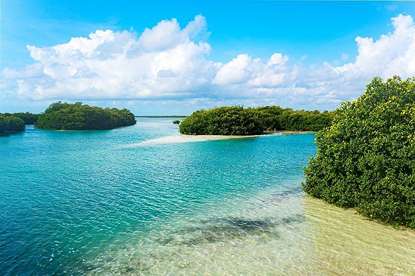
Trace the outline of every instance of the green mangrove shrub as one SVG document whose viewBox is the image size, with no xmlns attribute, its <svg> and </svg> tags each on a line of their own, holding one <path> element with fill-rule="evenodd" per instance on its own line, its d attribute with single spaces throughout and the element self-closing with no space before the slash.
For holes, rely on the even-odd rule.
<svg viewBox="0 0 415 276">
<path fill-rule="evenodd" d="M 305 192 L 313 196 L 342 207 L 352 207 L 368 217 L 388 223 L 404 225 L 415 229 L 415 79 L 401 80 L 398 76 L 384 81 L 379 78 L 373 79 L 368 85 L 364 94 L 356 100 L 342 104 L 337 111 L 331 126 L 319 132 L 316 139 L 317 147 L 317 154 L 309 163 L 305 171 L 305 181 L 303 185 Z"/>
<path fill-rule="evenodd" d="M 232 107 L 222 107 L 205 110 L 200 110 L 193 113 L 184 119 L 180 124 L 180 132 L 184 134 L 203 135 L 203 134 L 222 135 L 251 135 L 283 130 L 302 131 L 317 131 L 330 125 L 333 116 L 333 112 L 327 112 L 296 110 L 282 108 L 278 106 L 269 106 L 253 108 L 246 108 L 236 106 Z"/>
<path fill-rule="evenodd" d="M 221 107 L 213 109 L 197 111 L 191 114 L 191 116 L 185 118 L 180 124 L 180 132 L 184 134 L 199 135 L 240 135 L 261 134 L 264 130 L 260 120 L 252 110 L 239 107 Z"/>
<path fill-rule="evenodd" d="M 18 113 L 6 113 L 0 114 L 1 115 L 8 116 L 12 116 L 17 117 L 23 120 L 26 125 L 32 125 L 36 122 L 39 115 L 27 112 L 20 112 Z"/>
<path fill-rule="evenodd" d="M 13 113 L 12 115 L 21 119 L 25 122 L 26 125 L 31 125 L 35 124 L 39 115 L 27 112 L 21 112 L 17 113 Z"/>
<path fill-rule="evenodd" d="M 23 120 L 17 117 L 8 115 L 4 115 L 0 114 L 0 135 L 2 135 L 14 133 L 22 131 L 26 130 L 25 129 L 25 124 Z"/>
<path fill-rule="evenodd" d="M 79 103 L 71 104 L 58 102 L 53 104 L 52 104 L 37 118 L 36 127 L 45 129 L 68 130 L 102 130 L 111 129 L 124 126 L 134 125 L 136 122 L 134 115 L 128 109 L 104 108 L 95 107 Z"/>
</svg>

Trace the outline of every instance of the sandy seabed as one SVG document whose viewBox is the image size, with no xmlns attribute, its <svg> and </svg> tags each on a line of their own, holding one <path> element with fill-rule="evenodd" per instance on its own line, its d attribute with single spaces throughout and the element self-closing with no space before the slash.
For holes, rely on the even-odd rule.
<svg viewBox="0 0 415 276">
<path fill-rule="evenodd" d="M 271 190 L 247 198 L 231 199 L 207 207 L 204 212 L 187 217 L 178 216 L 154 229 L 146 236 L 130 242 L 121 248 L 112 248 L 92 262 L 90 274 L 180 275 L 415 275 L 415 231 L 407 229 L 398 229 L 366 219 L 352 210 L 345 210 L 304 195 L 300 190 Z"/>
</svg>

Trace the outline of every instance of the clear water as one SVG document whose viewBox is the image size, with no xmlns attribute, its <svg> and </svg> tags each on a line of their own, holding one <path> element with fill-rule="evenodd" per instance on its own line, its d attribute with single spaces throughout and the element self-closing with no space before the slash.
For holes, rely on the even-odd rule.
<svg viewBox="0 0 415 276">
<path fill-rule="evenodd" d="M 301 190 L 304 166 L 315 152 L 314 135 L 287 135 L 216 141 L 202 141 L 189 143 L 160 143 L 148 141 L 167 141 L 163 137 L 177 135 L 177 128 L 169 118 L 140 118 L 136 126 L 107 131 L 44 131 L 29 127 L 24 133 L 0 138 L 0 274 L 141 274 L 147 275 L 182 274 L 191 275 L 210 274 L 214 275 L 233 274 L 347 274 L 365 271 L 374 274 L 415 274 L 415 235 L 413 231 L 398 230 L 363 219 L 352 211 L 344 211 L 304 196 Z"/>
</svg>

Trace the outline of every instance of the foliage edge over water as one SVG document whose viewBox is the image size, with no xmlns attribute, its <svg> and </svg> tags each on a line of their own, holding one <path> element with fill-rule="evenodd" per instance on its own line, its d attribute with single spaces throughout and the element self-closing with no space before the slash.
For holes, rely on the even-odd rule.
<svg viewBox="0 0 415 276">
<path fill-rule="evenodd" d="M 318 131 L 328 126 L 331 122 L 333 116 L 332 112 L 307 111 L 301 110 L 294 110 L 277 106 L 270 106 L 251 108 L 244 108 L 240 106 L 227 106 L 193 112 L 190 116 L 185 118 L 180 124 L 180 131 L 182 134 L 199 135 L 254 135 L 269 132 L 285 130 L 294 131 Z"/>
<path fill-rule="evenodd" d="M 303 185 L 305 192 L 313 196 L 342 207 L 352 207 L 368 217 L 387 223 L 415 228 L 415 78 L 401 80 L 398 76 L 384 81 L 379 78 L 373 79 L 368 85 L 364 94 L 356 100 L 342 104 L 337 110 L 332 126 L 317 133 L 317 155 L 310 161 L 305 173 L 305 181 Z"/>
<path fill-rule="evenodd" d="M 36 127 L 44 129 L 69 130 L 104 130 L 113 129 L 119 127 L 134 125 L 136 121 L 133 113 L 126 109 L 108 108 L 102 108 L 79 103 L 70 104 L 68 103 L 57 102 L 50 105 L 38 118 L 36 122 Z"/>
<path fill-rule="evenodd" d="M 20 118 L 15 116 L 3 114 L 0 114 L 0 135 L 6 135 L 26 130 L 25 129 L 25 122 Z"/>
</svg>

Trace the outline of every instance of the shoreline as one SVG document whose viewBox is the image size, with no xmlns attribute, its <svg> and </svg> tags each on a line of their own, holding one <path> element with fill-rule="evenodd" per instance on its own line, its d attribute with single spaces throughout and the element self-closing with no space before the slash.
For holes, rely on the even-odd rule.
<svg viewBox="0 0 415 276">
<path fill-rule="evenodd" d="M 147 140 L 134 144 L 129 145 L 125 147 L 135 147 L 172 144 L 190 143 L 195 142 L 218 141 L 224 140 L 243 139 L 248 139 L 264 137 L 269 137 L 287 135 L 299 135 L 313 133 L 308 131 L 281 131 L 277 132 L 269 133 L 254 135 L 196 135 L 180 134 L 165 136 Z"/>
<path fill-rule="evenodd" d="M 297 135 L 303 134 L 307 134 L 316 133 L 313 131 L 299 131 L 281 130 L 283 131 L 264 132 L 263 134 L 243 135 L 216 135 L 204 134 L 200 135 L 186 134 L 181 134 L 180 132 L 179 136 L 180 136 L 188 138 L 195 137 L 206 138 L 215 140 L 218 139 L 233 139 L 248 138 L 263 137 L 281 135 L 294 135 L 299 134 Z"/>
<path fill-rule="evenodd" d="M 309 134 L 317 132 L 315 131 L 307 131 L 285 130 L 281 130 L 279 131 L 266 132 L 262 135 L 277 134 Z"/>
</svg>

